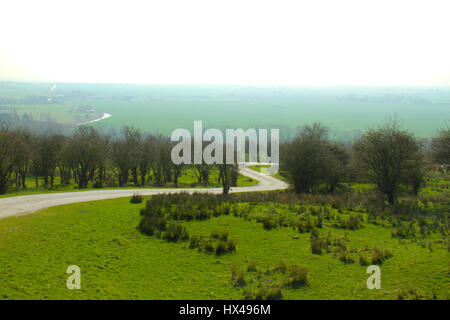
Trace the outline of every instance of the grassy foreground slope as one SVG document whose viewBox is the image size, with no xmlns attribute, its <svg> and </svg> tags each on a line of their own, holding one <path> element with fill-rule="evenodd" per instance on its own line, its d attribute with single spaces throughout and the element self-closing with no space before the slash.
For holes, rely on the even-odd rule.
<svg viewBox="0 0 450 320">
<path fill-rule="evenodd" d="M 0 220 L 0 299 L 243 299 L 243 288 L 233 286 L 230 271 L 233 265 L 243 271 L 248 288 L 258 281 L 270 283 L 282 275 L 264 272 L 279 265 L 282 261 L 298 264 L 308 269 L 307 284 L 297 288 L 283 287 L 283 299 L 396 299 L 403 289 L 412 288 L 424 298 L 450 299 L 449 274 L 449 255 L 447 243 L 443 242 L 439 234 L 433 233 L 425 240 L 432 245 L 421 245 L 416 242 L 391 237 L 392 228 L 368 223 L 365 216 L 361 228 L 354 230 L 336 228 L 325 221 L 320 235 L 330 232 L 333 238 L 348 238 L 347 247 L 362 251 L 375 246 L 390 250 L 393 256 L 384 261 L 381 267 L 381 290 L 368 290 L 366 286 L 366 267 L 359 264 L 355 253 L 355 263 L 344 263 L 338 259 L 337 253 L 312 254 L 310 247 L 310 233 L 300 233 L 290 227 L 277 227 L 266 231 L 256 217 L 270 212 L 287 217 L 290 213 L 287 207 L 267 203 L 252 205 L 250 220 L 232 214 L 214 217 L 208 220 L 183 222 L 190 235 L 209 235 L 216 231 L 226 230 L 236 243 L 236 251 L 217 256 L 213 253 L 200 252 L 189 248 L 189 242 L 174 243 L 142 234 L 136 228 L 140 220 L 139 210 L 144 204 L 130 204 L 128 198 L 67 205 L 47 209 L 37 213 Z M 67 290 L 66 285 L 67 275 L 66 270 L 69 265 L 78 265 L 81 269 L 81 290 Z M 258 272 L 246 271 L 251 262 L 255 264 Z M 349 214 L 331 209 L 336 214 L 344 218 Z M 248 209 L 248 204 L 239 205 Z"/>
</svg>

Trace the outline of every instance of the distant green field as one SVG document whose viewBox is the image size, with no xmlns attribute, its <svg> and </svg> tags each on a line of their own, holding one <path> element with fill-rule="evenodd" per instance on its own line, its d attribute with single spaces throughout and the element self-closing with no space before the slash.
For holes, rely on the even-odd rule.
<svg viewBox="0 0 450 320">
<path fill-rule="evenodd" d="M 204 127 L 231 128 L 280 128 L 282 137 L 292 136 L 298 126 L 315 122 L 320 122 L 329 127 L 331 138 L 350 140 L 368 128 L 382 123 L 389 117 L 398 117 L 405 127 L 421 137 L 430 137 L 450 121 L 450 88 L 345 88 L 300 88 L 278 87 L 190 86 L 162 86 L 90 84 L 57 84 L 55 90 L 50 92 L 51 84 L 23 84 L 2 82 L 0 86 L 0 98 L 21 98 L 31 95 L 51 97 L 58 104 L 46 106 L 16 106 L 19 110 L 48 113 L 56 120 L 67 123 L 78 115 L 68 114 L 68 106 L 89 106 L 97 111 L 111 113 L 112 117 L 94 125 L 109 131 L 119 131 L 122 126 L 131 125 L 148 132 L 159 132 L 169 136 L 175 128 L 186 128 L 192 130 L 194 120 L 202 120 Z M 13 105 L 2 103 L 8 107 Z M 81 114 L 78 119 L 86 116 Z"/>
<path fill-rule="evenodd" d="M 101 112 L 95 112 L 89 113 L 87 112 L 77 111 L 75 107 L 66 105 L 58 104 L 48 104 L 46 105 L 10 105 L 9 110 L 7 111 L 16 113 L 18 116 L 22 117 L 26 114 L 34 119 L 34 120 L 43 121 L 49 120 L 68 125 L 73 125 L 101 117 Z"/>
<path fill-rule="evenodd" d="M 400 105 L 386 103 L 381 104 L 354 102 L 341 102 L 333 99 L 319 98 L 254 100 L 256 101 L 217 99 L 179 99 L 169 98 L 162 101 L 101 101 L 89 100 L 88 103 L 94 105 L 100 110 L 110 113 L 114 116 L 97 125 L 106 127 L 110 125 L 119 128 L 124 125 L 132 125 L 145 131 L 159 131 L 164 134 L 170 134 L 175 128 L 186 128 L 193 131 L 193 124 L 195 120 L 202 120 L 204 127 L 233 128 L 275 128 L 283 126 L 293 129 L 299 126 L 316 122 L 320 122 L 333 130 L 332 135 L 344 138 L 351 138 L 355 131 L 363 131 L 384 122 L 387 118 L 397 116 L 403 122 L 404 126 L 419 136 L 432 136 L 438 128 L 443 127 L 446 119 L 450 119 L 450 106 Z"/>
</svg>

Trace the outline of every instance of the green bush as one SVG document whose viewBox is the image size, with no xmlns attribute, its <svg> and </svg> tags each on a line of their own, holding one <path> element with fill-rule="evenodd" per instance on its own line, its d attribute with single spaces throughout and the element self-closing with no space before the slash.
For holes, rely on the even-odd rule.
<svg viewBox="0 0 450 320">
<path fill-rule="evenodd" d="M 243 295 L 244 293 L 244 299 L 249 300 L 278 300 L 282 299 L 282 293 L 281 289 L 282 289 L 280 285 L 270 286 L 265 285 L 256 289 L 248 289 L 244 290 Z"/>
<path fill-rule="evenodd" d="M 227 246 L 226 244 L 223 240 L 219 240 L 216 244 L 214 250 L 216 255 L 219 255 L 224 253 L 227 252 Z"/>
<path fill-rule="evenodd" d="M 226 251 L 231 252 L 236 250 L 236 244 L 234 240 L 232 239 L 227 239 L 226 244 Z"/>
<path fill-rule="evenodd" d="M 272 217 L 268 215 L 265 216 L 261 218 L 261 222 L 263 223 L 263 228 L 267 230 L 269 230 L 275 228 L 277 225 L 277 221 Z"/>
<path fill-rule="evenodd" d="M 175 221 L 170 221 L 167 226 L 166 232 L 164 234 L 163 238 L 168 241 L 175 241 L 173 242 L 188 240 L 189 236 L 185 228 L 182 224 Z"/>
<path fill-rule="evenodd" d="M 372 248 L 371 264 L 381 264 L 387 259 L 391 257 L 392 257 L 392 253 L 387 249 L 382 250 L 376 246 Z"/>
<path fill-rule="evenodd" d="M 226 241 L 228 238 L 228 233 L 229 235 L 228 231 L 216 231 L 211 234 L 211 236 L 212 238 L 221 240 Z"/>
<path fill-rule="evenodd" d="M 207 239 L 207 240 L 203 242 L 202 247 L 203 250 L 207 252 L 214 252 L 215 248 L 213 243 L 211 239 Z"/>
<path fill-rule="evenodd" d="M 246 281 L 245 281 L 243 272 L 235 266 L 233 266 L 231 270 L 231 278 L 233 285 L 239 287 L 244 286 L 246 285 Z"/>
<path fill-rule="evenodd" d="M 313 254 L 321 254 L 323 250 L 328 248 L 328 241 L 320 238 L 319 232 L 317 229 L 313 229 L 310 237 L 311 250 Z"/>
<path fill-rule="evenodd" d="M 404 223 L 400 221 L 400 222 L 396 223 L 393 225 L 395 229 L 392 232 L 392 237 L 394 237 L 402 239 L 408 239 L 412 238 L 412 239 L 416 238 L 416 229 L 414 221 L 412 221 L 408 223 Z"/>
<path fill-rule="evenodd" d="M 150 236 L 159 236 L 166 228 L 166 221 L 165 217 L 158 215 L 160 214 L 154 213 L 156 214 L 149 215 L 142 217 L 142 218 L 139 224 L 138 228 L 141 232 Z"/>
<path fill-rule="evenodd" d="M 424 299 L 423 295 L 419 293 L 416 289 L 413 288 L 408 286 L 408 287 L 402 289 L 398 294 L 397 298 L 400 300 L 419 300 Z"/>
<path fill-rule="evenodd" d="M 368 266 L 369 264 L 369 260 L 368 258 L 364 253 L 360 252 L 359 255 L 359 262 L 361 266 Z"/>
<path fill-rule="evenodd" d="M 310 219 L 308 217 L 307 219 L 303 219 L 296 222 L 295 226 L 297 230 L 301 233 L 305 233 L 309 232 L 314 229 L 314 227 Z"/>
<path fill-rule="evenodd" d="M 358 214 L 359 215 L 352 214 L 346 219 L 343 218 L 339 216 L 336 219 L 333 225 L 338 228 L 346 229 L 355 230 L 361 227 L 361 223 L 363 220 L 362 215 Z"/>
<path fill-rule="evenodd" d="M 291 264 L 288 268 L 288 278 L 286 284 L 294 288 L 306 284 L 308 271 L 307 269 L 301 266 L 295 264 Z"/>
<path fill-rule="evenodd" d="M 143 197 L 141 195 L 137 194 L 133 194 L 133 195 L 130 200 L 130 204 L 131 203 L 135 204 L 142 203 L 143 199 Z"/>
<path fill-rule="evenodd" d="M 354 261 L 351 257 L 349 251 L 345 249 L 346 250 L 341 250 L 339 254 L 339 260 L 345 263 L 353 263 Z"/>
<path fill-rule="evenodd" d="M 201 241 L 201 237 L 193 235 L 193 236 L 190 237 L 189 246 L 191 249 L 196 248 L 200 248 Z"/>
</svg>

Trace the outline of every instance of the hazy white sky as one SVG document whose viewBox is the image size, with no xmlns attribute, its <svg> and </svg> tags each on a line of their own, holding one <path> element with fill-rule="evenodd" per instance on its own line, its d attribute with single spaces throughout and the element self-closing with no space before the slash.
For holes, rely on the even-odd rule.
<svg viewBox="0 0 450 320">
<path fill-rule="evenodd" d="M 0 4 L 0 80 L 27 80 L 83 82 L 172 83 L 196 83 L 274 85 L 450 85 L 450 1 L 422 0 L 331 1 L 313 0 L 308 1 L 222 0 L 166 0 L 150 1 L 42 0 L 38 1 L 2 0 Z"/>
</svg>

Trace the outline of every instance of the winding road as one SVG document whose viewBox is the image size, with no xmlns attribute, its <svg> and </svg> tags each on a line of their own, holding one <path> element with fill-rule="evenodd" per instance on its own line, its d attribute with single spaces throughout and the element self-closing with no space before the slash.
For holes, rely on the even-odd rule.
<svg viewBox="0 0 450 320">
<path fill-rule="evenodd" d="M 223 188 L 175 188 L 153 189 L 146 189 L 140 188 L 138 189 L 122 189 L 100 190 L 70 192 L 50 193 L 10 197 L 0 199 L 0 219 L 21 214 L 30 213 L 45 208 L 73 203 L 119 198 L 122 197 L 130 197 L 134 194 L 147 195 L 152 195 L 156 194 L 186 192 L 191 193 L 196 192 L 220 194 Z M 288 184 L 280 180 L 268 175 L 254 171 L 246 166 L 240 166 L 239 172 L 243 175 L 259 181 L 257 185 L 245 187 L 234 187 L 230 189 L 230 193 L 243 192 L 255 192 L 279 190 L 288 188 Z"/>
</svg>

